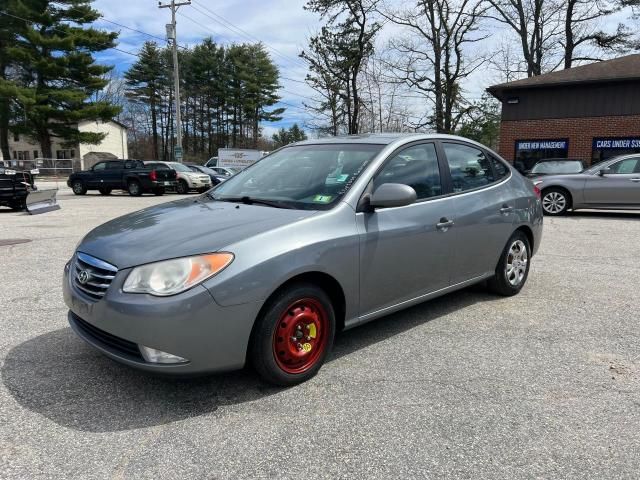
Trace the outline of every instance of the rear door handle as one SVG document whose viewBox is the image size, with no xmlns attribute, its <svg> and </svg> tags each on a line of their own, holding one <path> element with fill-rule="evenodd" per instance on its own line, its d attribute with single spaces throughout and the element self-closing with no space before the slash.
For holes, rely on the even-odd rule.
<svg viewBox="0 0 640 480">
<path fill-rule="evenodd" d="M 500 210 L 500 213 L 503 214 L 511 213 L 513 211 L 513 207 L 505 204 L 505 206 L 504 204 Z"/>
<path fill-rule="evenodd" d="M 454 225 L 454 221 L 450 220 L 445 217 L 441 218 L 439 223 L 437 223 L 436 228 L 441 231 L 446 231 L 451 227 Z"/>
<path fill-rule="evenodd" d="M 633 182 L 640 182 L 640 178 L 631 178 L 630 180 Z"/>
</svg>

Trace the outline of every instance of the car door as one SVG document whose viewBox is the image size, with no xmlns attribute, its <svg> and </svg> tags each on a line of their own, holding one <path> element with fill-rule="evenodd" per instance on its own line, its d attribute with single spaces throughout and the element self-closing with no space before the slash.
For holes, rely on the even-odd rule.
<svg viewBox="0 0 640 480">
<path fill-rule="evenodd" d="M 111 188 L 123 188 L 124 186 L 122 181 L 124 172 L 124 162 L 120 161 L 108 161 L 105 171 L 104 180 L 104 186 Z"/>
<path fill-rule="evenodd" d="M 107 162 L 99 162 L 92 167 L 91 172 L 92 172 L 87 182 L 87 187 L 92 188 L 98 188 L 104 185 L 104 181 L 107 175 L 106 172 Z"/>
<path fill-rule="evenodd" d="M 584 194 L 585 203 L 597 206 L 620 207 L 640 205 L 640 156 L 636 157 L 626 158 L 613 163 L 609 165 L 607 172 L 601 175 L 597 173 L 590 175 L 585 183 Z"/>
<path fill-rule="evenodd" d="M 450 221 L 454 211 L 453 200 L 445 197 L 436 146 L 432 141 L 409 146 L 391 156 L 373 178 L 367 192 L 373 192 L 383 183 L 399 183 L 409 185 L 417 192 L 417 202 L 403 207 L 378 209 L 374 212 L 357 212 L 356 218 L 360 239 L 360 311 L 363 316 L 440 289 L 446 288 L 449 284 L 449 266 L 451 235 Z"/>
<path fill-rule="evenodd" d="M 487 274 L 495 270 L 500 254 L 513 231 L 515 216 L 516 199 L 513 192 L 504 181 L 510 174 L 510 170 L 499 160 L 477 146 L 458 141 L 442 142 L 442 147 L 451 179 L 453 192 L 455 224 L 452 237 L 451 284 L 458 284 Z"/>
</svg>

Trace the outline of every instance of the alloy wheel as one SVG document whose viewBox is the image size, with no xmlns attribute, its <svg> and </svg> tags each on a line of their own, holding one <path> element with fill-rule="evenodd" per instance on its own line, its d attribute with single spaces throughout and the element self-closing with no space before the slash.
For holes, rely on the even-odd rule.
<svg viewBox="0 0 640 480">
<path fill-rule="evenodd" d="M 523 241 L 517 240 L 512 243 L 508 251 L 505 270 L 506 278 L 512 286 L 518 286 L 523 280 L 527 272 L 528 260 L 528 253 L 527 248 Z"/>
<path fill-rule="evenodd" d="M 298 374 L 303 373 L 311 368 L 321 356 L 326 347 L 329 332 L 328 315 L 323 306 L 318 300 L 311 298 L 303 298 L 292 303 L 281 315 L 273 335 L 273 352 L 277 365 L 285 372 L 291 374 Z"/>
<path fill-rule="evenodd" d="M 567 204 L 567 200 L 565 196 L 561 192 L 553 191 L 545 194 L 542 201 L 543 209 L 550 214 L 556 214 L 562 212 L 566 208 Z"/>
</svg>

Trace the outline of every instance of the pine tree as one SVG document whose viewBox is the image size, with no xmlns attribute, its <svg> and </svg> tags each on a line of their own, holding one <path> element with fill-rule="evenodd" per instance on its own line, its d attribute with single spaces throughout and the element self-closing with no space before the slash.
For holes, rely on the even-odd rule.
<svg viewBox="0 0 640 480">
<path fill-rule="evenodd" d="M 101 133 L 79 132 L 77 123 L 84 120 L 111 120 L 121 109 L 106 102 L 90 101 L 91 96 L 104 87 L 107 82 L 103 76 L 113 68 L 96 64 L 92 54 L 113 47 L 118 34 L 109 33 L 85 26 L 99 18 L 100 14 L 91 7 L 92 0 L 58 0 L 54 2 L 39 0 L 22 0 L 15 3 L 15 16 L 25 19 L 17 32 L 13 46 L 8 49 L 13 66 L 19 73 L 21 86 L 27 89 L 24 93 L 33 99 L 33 103 L 25 105 L 25 121 L 13 126 L 14 131 L 30 136 L 39 142 L 44 157 L 52 157 L 52 138 L 59 138 L 66 144 L 71 145 L 79 143 L 98 144 L 106 135 Z"/>
<path fill-rule="evenodd" d="M 167 66 L 162 52 L 155 42 L 145 42 L 139 54 L 139 58 L 125 74 L 127 89 L 127 97 L 135 102 L 144 104 L 149 107 L 151 118 L 151 131 L 153 142 L 153 153 L 154 159 L 160 159 L 158 124 L 158 117 L 163 101 L 163 95 L 167 82 Z"/>
<path fill-rule="evenodd" d="M 275 148 L 279 148 L 286 145 L 300 141 L 307 140 L 307 136 L 305 132 L 296 123 L 287 130 L 281 127 L 277 133 L 273 134 L 272 139 L 275 144 Z"/>
</svg>

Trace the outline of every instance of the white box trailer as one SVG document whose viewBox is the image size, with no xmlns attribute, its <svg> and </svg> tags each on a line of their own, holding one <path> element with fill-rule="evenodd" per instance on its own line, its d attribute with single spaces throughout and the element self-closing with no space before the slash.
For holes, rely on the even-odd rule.
<svg viewBox="0 0 640 480">
<path fill-rule="evenodd" d="M 263 152 L 259 150 L 247 149 L 231 149 L 225 148 L 218 150 L 218 157 L 217 166 L 232 168 L 243 169 L 251 165 L 262 158 Z"/>
</svg>

